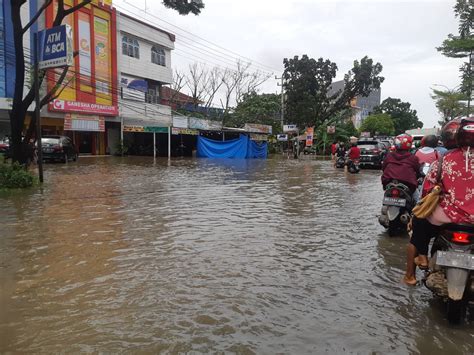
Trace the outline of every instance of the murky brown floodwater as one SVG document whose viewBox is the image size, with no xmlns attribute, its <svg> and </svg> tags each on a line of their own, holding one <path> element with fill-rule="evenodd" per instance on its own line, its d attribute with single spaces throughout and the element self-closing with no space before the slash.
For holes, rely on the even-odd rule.
<svg viewBox="0 0 474 355">
<path fill-rule="evenodd" d="M 404 265 L 405 238 L 388 238 L 376 220 L 382 194 L 377 171 L 363 171 L 356 176 L 333 170 L 328 161 L 271 159 L 266 161 L 175 160 L 170 163 L 144 158 L 82 158 L 79 163 L 47 165 L 45 189 L 0 196 L 0 352 L 70 353 L 75 352 L 216 352 L 309 354 L 314 353 L 380 353 L 469 354 L 474 352 L 474 328 L 469 324 L 454 328 L 447 325 L 441 306 L 424 287 L 409 289 L 399 283 Z"/>
</svg>

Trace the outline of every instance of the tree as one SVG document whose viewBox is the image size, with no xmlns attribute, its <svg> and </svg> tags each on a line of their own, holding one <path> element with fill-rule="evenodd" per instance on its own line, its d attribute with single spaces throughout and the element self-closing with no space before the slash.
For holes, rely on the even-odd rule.
<svg viewBox="0 0 474 355">
<path fill-rule="evenodd" d="M 373 109 L 373 113 L 385 113 L 391 116 L 393 120 L 394 125 L 395 129 L 395 134 L 399 134 L 403 133 L 407 130 L 415 128 L 423 128 L 423 123 L 419 121 L 416 110 L 411 110 L 411 104 L 407 102 L 403 102 L 397 98 L 391 98 L 389 97 L 383 101 L 380 105 Z"/>
<path fill-rule="evenodd" d="M 433 89 L 433 93 L 431 96 L 435 102 L 436 106 L 438 110 L 442 116 L 442 120 L 438 121 L 440 125 L 444 125 L 447 122 L 455 118 L 464 114 L 466 105 L 463 101 L 467 100 L 466 94 L 459 91 L 451 90 L 447 90 L 445 91 Z"/>
<path fill-rule="evenodd" d="M 309 58 L 306 54 L 300 58 L 296 56 L 292 59 L 284 59 L 285 70 L 283 75 L 286 94 L 285 114 L 289 123 L 293 123 L 303 126 L 318 126 L 337 113 L 349 107 L 351 99 L 360 96 L 368 96 L 372 91 L 380 88 L 380 84 L 385 80 L 380 75 L 383 66 L 379 63 L 374 64 L 372 59 L 367 57 L 362 58 L 360 62 L 356 60 L 352 69 L 345 75 L 343 88 L 337 89 L 333 88 L 333 82 L 338 70 L 337 65 L 329 60 Z"/>
<path fill-rule="evenodd" d="M 473 74 L 471 66 L 472 66 L 472 59 L 469 58 L 472 56 L 474 49 L 474 35 L 471 33 L 474 28 L 474 2 L 471 0 L 457 0 L 454 10 L 455 17 L 459 19 L 458 35 L 449 34 L 447 39 L 443 41 L 442 45 L 436 49 L 444 55 L 453 58 L 464 58 L 468 57 L 469 59 L 468 62 L 463 64 L 460 68 L 462 82 L 461 85 L 461 91 L 469 96 L 470 98 L 472 90 L 472 78 Z"/>
<path fill-rule="evenodd" d="M 227 125 L 237 127 L 241 127 L 246 123 L 255 123 L 268 125 L 272 125 L 274 132 L 279 132 L 281 129 L 280 117 L 281 111 L 281 96 L 276 94 L 258 94 L 254 92 L 253 93 L 245 94 L 240 102 L 239 102 L 234 111 L 230 116 L 227 122 Z"/>
<path fill-rule="evenodd" d="M 395 131 L 395 128 L 393 120 L 391 116 L 387 114 L 382 113 L 380 114 L 375 114 L 367 116 L 361 125 L 360 130 L 362 132 L 370 132 L 372 136 L 379 135 L 393 135 Z"/>
<path fill-rule="evenodd" d="M 204 7 L 204 3 L 200 0 L 163 0 L 163 4 L 167 7 L 176 10 L 182 15 L 186 15 L 190 13 L 192 13 L 196 15 L 200 14 L 201 11 Z"/>
</svg>

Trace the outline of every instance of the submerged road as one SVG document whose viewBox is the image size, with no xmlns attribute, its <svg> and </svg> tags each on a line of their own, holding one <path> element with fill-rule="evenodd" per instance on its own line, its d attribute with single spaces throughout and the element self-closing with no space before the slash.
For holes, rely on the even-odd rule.
<svg viewBox="0 0 474 355">
<path fill-rule="evenodd" d="M 363 170 L 356 176 L 334 169 L 329 161 L 279 159 L 238 161 L 188 160 L 157 161 L 147 158 L 81 158 L 78 163 L 47 165 L 44 188 L 0 195 L 0 352 L 68 353 L 81 351 L 110 353 L 125 352 L 157 353 L 214 352 L 311 354 L 318 353 L 472 354 L 474 350 L 474 327 L 471 323 L 452 328 L 444 318 L 443 308 L 423 286 L 408 288 L 400 283 L 404 266 L 406 238 L 389 238 L 377 221 L 382 195 L 378 171 Z"/>
</svg>

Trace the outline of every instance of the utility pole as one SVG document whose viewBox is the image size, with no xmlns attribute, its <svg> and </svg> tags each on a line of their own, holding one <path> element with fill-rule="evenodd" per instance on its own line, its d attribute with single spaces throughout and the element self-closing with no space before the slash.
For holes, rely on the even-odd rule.
<svg viewBox="0 0 474 355">
<path fill-rule="evenodd" d="M 281 83 L 277 83 L 277 85 L 281 87 L 281 115 L 280 113 L 281 125 L 282 130 L 283 132 L 284 118 L 284 77 L 283 75 L 280 77 L 275 76 L 276 81 L 277 80 L 281 80 Z"/>
<path fill-rule="evenodd" d="M 36 129 L 37 157 L 37 161 L 39 180 L 42 184 L 44 180 L 43 171 L 43 164 L 42 147 L 41 124 L 40 101 L 39 73 L 39 45 L 38 34 L 36 31 L 33 35 L 34 47 L 34 80 L 35 102 L 35 113 Z"/>
<path fill-rule="evenodd" d="M 276 76 L 275 77 L 276 80 L 281 80 L 281 83 L 277 83 L 278 86 L 281 86 L 281 111 L 280 109 L 281 129 L 283 133 L 284 123 L 284 78 L 283 74 L 280 78 Z M 282 154 L 284 153 L 284 149 L 282 144 Z"/>
</svg>

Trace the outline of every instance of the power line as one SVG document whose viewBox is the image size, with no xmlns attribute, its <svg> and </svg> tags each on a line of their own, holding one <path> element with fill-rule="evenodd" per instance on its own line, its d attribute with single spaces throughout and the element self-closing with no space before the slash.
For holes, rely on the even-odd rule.
<svg viewBox="0 0 474 355">
<path fill-rule="evenodd" d="M 215 47 L 220 48 L 220 49 L 233 54 L 240 58 L 246 59 L 248 61 L 258 64 L 263 67 L 268 68 L 268 70 L 279 72 L 280 70 L 272 67 L 268 65 L 242 55 L 231 50 L 227 49 L 204 38 L 198 35 L 192 33 L 184 29 L 154 15 L 147 12 L 146 15 L 148 15 L 159 21 L 163 22 L 177 29 L 203 41 L 210 44 Z M 145 17 L 140 15 L 133 12 L 128 9 L 116 4 L 114 6 L 127 12 L 133 15 L 146 21 L 150 21 Z M 138 10 L 138 11 L 143 12 L 143 10 L 125 0 L 124 1 L 127 5 Z M 201 43 L 199 44 L 219 53 L 227 55 L 227 54 Z M 196 40 L 187 36 L 181 35 L 183 37 L 191 40 L 197 42 Z M 160 26 L 164 29 L 170 31 L 170 30 L 163 26 Z"/>
</svg>

